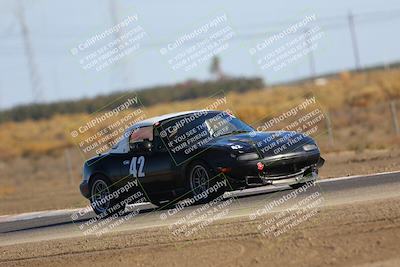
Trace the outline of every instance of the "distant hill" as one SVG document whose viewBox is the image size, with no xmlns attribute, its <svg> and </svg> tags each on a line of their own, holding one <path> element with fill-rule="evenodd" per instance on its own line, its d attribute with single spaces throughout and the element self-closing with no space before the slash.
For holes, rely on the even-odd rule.
<svg viewBox="0 0 400 267">
<path fill-rule="evenodd" d="M 92 113 L 104 107 L 115 100 L 129 93 L 136 92 L 141 102 L 145 106 L 149 106 L 161 103 L 194 99 L 202 97 L 209 97 L 220 91 L 229 92 L 243 92 L 256 89 L 260 89 L 265 87 L 262 78 L 231 78 L 222 80 L 202 82 L 194 81 L 189 81 L 180 84 L 165 86 L 160 86 L 133 91 L 134 90 L 113 93 L 106 95 L 101 95 L 91 98 L 76 100 L 61 101 L 52 103 L 36 104 L 32 104 L 17 106 L 7 110 L 0 112 L 0 122 L 13 121 L 21 121 L 29 119 L 35 120 L 49 118 L 57 114 Z"/>
</svg>

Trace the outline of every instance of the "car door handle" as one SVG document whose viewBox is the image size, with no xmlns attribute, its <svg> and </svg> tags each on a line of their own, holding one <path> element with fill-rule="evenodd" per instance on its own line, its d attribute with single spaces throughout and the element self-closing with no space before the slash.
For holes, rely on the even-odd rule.
<svg viewBox="0 0 400 267">
<path fill-rule="evenodd" d="M 130 163 L 130 161 L 129 160 L 125 160 L 124 162 L 123 160 L 123 165 L 129 165 Z"/>
</svg>

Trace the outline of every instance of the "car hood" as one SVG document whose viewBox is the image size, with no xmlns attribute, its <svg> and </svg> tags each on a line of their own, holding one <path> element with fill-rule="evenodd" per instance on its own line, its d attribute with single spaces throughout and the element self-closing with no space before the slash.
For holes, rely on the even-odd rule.
<svg viewBox="0 0 400 267">
<path fill-rule="evenodd" d="M 208 144 L 211 146 L 218 146 L 227 147 L 240 153 L 257 152 L 265 157 L 302 151 L 305 144 L 315 144 L 314 140 L 310 137 L 300 133 L 285 131 L 272 131 L 270 132 L 254 132 L 223 136 L 213 139 L 214 140 Z"/>
</svg>

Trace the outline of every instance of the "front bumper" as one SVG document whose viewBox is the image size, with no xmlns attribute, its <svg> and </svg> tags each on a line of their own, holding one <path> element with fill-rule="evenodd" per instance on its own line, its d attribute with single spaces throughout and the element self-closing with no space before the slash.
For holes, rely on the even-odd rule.
<svg viewBox="0 0 400 267">
<path fill-rule="evenodd" d="M 317 180 L 318 176 L 318 170 L 315 166 L 311 166 L 302 169 L 301 171 L 292 174 L 279 176 L 261 176 L 263 175 L 255 176 L 245 176 L 246 186 L 249 187 L 259 186 L 266 185 L 289 185 L 293 184 L 304 183 Z"/>
<path fill-rule="evenodd" d="M 321 158 L 319 151 L 300 152 L 282 155 L 249 161 L 237 161 L 231 172 L 226 174 L 232 186 L 236 188 L 253 187 L 267 185 L 296 184 L 316 180 L 318 176 L 318 170 L 324 163 L 324 159 Z M 265 166 L 263 170 L 259 170 L 256 163 L 261 163 Z"/>
</svg>

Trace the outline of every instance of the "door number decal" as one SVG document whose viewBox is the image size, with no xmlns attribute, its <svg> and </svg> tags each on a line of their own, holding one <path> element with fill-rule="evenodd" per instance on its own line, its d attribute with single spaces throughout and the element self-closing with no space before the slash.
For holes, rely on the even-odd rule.
<svg viewBox="0 0 400 267">
<path fill-rule="evenodd" d="M 131 161 L 130 168 L 129 172 L 136 178 L 145 176 L 145 174 L 143 170 L 144 168 L 145 160 L 144 156 L 139 156 L 141 157 L 133 157 Z"/>
</svg>

